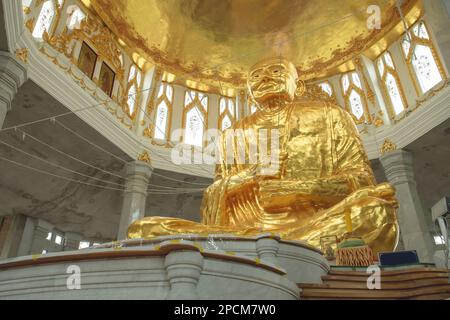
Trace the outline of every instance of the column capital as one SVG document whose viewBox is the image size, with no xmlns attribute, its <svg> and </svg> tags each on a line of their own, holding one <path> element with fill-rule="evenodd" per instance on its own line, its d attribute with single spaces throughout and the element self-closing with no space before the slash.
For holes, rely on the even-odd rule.
<svg viewBox="0 0 450 320">
<path fill-rule="evenodd" d="M 17 93 L 20 86 L 26 81 L 27 77 L 27 72 L 26 68 L 23 63 L 17 60 L 12 54 L 8 52 L 0 51 L 0 128 L 2 128 L 7 112 L 11 110 L 12 104 L 13 99 Z"/>
<path fill-rule="evenodd" d="M 27 70 L 24 64 L 13 56 L 12 54 L 8 52 L 0 51 L 0 103 L 4 105 L 9 111 L 11 108 L 11 103 L 19 88 L 27 79 Z"/>
<path fill-rule="evenodd" d="M 386 176 L 390 183 L 396 186 L 403 183 L 415 183 L 413 167 L 413 155 L 411 152 L 404 150 L 395 150 L 381 157 L 380 160 L 385 171 Z"/>
<path fill-rule="evenodd" d="M 150 178 L 153 171 L 153 168 L 148 163 L 141 161 L 136 161 L 130 162 L 125 165 L 125 171 L 126 177 L 140 175 L 144 177 L 149 179 Z"/>
</svg>

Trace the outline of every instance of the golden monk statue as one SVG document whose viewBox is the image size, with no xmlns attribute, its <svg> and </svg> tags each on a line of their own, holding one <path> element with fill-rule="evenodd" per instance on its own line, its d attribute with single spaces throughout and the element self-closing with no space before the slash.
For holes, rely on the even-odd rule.
<svg viewBox="0 0 450 320">
<path fill-rule="evenodd" d="M 194 233 L 250 235 L 272 232 L 287 240 L 303 240 L 319 248 L 322 237 L 336 236 L 339 240 L 346 237 L 363 239 L 375 252 L 393 251 L 398 239 L 398 227 L 396 217 L 397 204 L 394 189 L 388 184 L 376 185 L 372 171 L 355 125 L 350 115 L 337 105 L 319 100 L 295 99 L 298 88 L 298 74 L 293 64 L 283 59 L 275 58 L 256 64 L 249 73 L 248 86 L 253 99 L 258 103 L 258 111 L 236 123 L 233 129 L 242 129 L 243 135 L 239 141 L 236 135 L 229 140 L 226 135 L 220 141 L 221 162 L 217 167 L 216 181 L 205 192 L 201 210 L 202 224 L 173 218 L 151 217 L 133 223 L 128 230 L 128 238 L 148 238 L 164 235 Z M 265 170 L 268 165 L 259 161 L 253 164 L 247 160 L 257 151 L 259 155 L 275 148 L 276 152 L 275 171 Z M 269 141 L 270 147 L 264 148 L 261 144 L 264 140 L 255 138 L 255 133 L 265 130 L 269 132 L 276 130 L 279 141 Z M 245 154 L 245 161 L 228 160 L 243 150 Z"/>
</svg>

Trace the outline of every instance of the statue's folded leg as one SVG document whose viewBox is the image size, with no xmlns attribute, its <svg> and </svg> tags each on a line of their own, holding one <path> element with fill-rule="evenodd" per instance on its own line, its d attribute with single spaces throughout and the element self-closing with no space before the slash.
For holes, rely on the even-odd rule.
<svg viewBox="0 0 450 320">
<path fill-rule="evenodd" d="M 129 226 L 128 231 L 128 238 L 133 239 L 150 238 L 159 236 L 163 236 L 177 234 L 196 233 L 200 233 L 204 231 L 204 226 L 201 224 L 186 220 L 179 219 L 175 218 L 161 217 L 148 217 L 141 220 L 135 222 Z"/>
<path fill-rule="evenodd" d="M 340 203 L 329 209 L 318 212 L 303 225 L 296 230 L 292 230 L 285 238 L 307 241 L 316 247 L 320 247 L 320 241 L 322 237 L 333 236 L 341 237 L 350 231 L 353 236 L 362 238 L 376 253 L 394 250 L 397 244 L 399 231 L 396 216 L 397 203 L 391 197 L 390 191 L 385 189 L 383 185 L 377 187 L 364 189 L 356 192 Z"/>
</svg>

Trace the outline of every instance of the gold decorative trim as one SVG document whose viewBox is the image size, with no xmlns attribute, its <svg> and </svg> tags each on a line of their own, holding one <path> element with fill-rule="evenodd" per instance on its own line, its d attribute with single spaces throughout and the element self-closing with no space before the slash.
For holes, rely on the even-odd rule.
<svg viewBox="0 0 450 320">
<path fill-rule="evenodd" d="M 15 52 L 15 56 L 21 61 L 26 64 L 28 64 L 29 58 L 29 52 L 27 48 L 23 48 L 21 49 L 17 49 Z"/>
<path fill-rule="evenodd" d="M 71 59 L 69 62 L 70 63 L 68 67 L 64 66 L 59 62 L 57 57 L 51 56 L 46 50 L 44 46 L 40 48 L 40 52 L 48 58 L 52 62 L 58 67 L 68 74 L 74 81 L 76 83 L 84 90 L 90 94 L 98 101 L 100 105 L 104 106 L 106 110 L 116 117 L 121 123 L 131 130 L 133 125 L 127 124 L 124 117 L 119 116 L 118 111 L 116 108 L 110 106 L 110 100 L 106 99 L 107 100 L 103 99 L 98 95 L 97 90 L 100 89 L 96 86 L 92 89 L 88 87 L 85 81 L 85 76 L 78 77 L 72 68 L 76 68 L 79 72 L 79 69 L 73 64 Z M 125 116 L 129 119 L 128 115 Z"/>
<path fill-rule="evenodd" d="M 150 165 L 151 165 L 151 158 L 148 152 L 146 151 L 145 151 L 138 156 L 138 161 L 144 162 Z"/>
<path fill-rule="evenodd" d="M 366 88 L 366 96 L 367 100 L 373 104 L 375 104 L 375 98 L 376 96 L 371 87 L 365 73 L 365 69 L 362 64 L 361 59 L 362 58 L 358 57 L 354 59 L 354 64 L 356 65 L 357 69 L 362 76 L 365 88 Z"/>
<path fill-rule="evenodd" d="M 380 154 L 383 156 L 387 154 L 397 150 L 397 145 L 390 140 L 386 138 L 380 150 Z"/>
</svg>

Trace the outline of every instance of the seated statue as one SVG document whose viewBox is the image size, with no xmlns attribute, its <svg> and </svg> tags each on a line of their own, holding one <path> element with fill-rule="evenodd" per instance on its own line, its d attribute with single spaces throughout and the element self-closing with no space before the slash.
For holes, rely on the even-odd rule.
<svg viewBox="0 0 450 320">
<path fill-rule="evenodd" d="M 128 238 L 149 238 L 157 236 L 189 233 L 202 234 L 231 234 L 249 236 L 264 233 L 276 233 L 286 240 L 302 240 L 320 248 L 321 239 L 327 237 L 362 239 L 376 253 L 394 250 L 398 240 L 398 226 L 396 218 L 397 203 L 394 189 L 388 184 L 376 185 L 374 176 L 354 122 L 350 115 L 339 106 L 325 101 L 298 98 L 298 73 L 293 64 L 283 59 L 273 58 L 259 63 L 251 69 L 248 79 L 249 92 L 258 105 L 258 111 L 236 123 L 232 129 L 242 129 L 246 161 L 252 154 L 250 145 L 256 145 L 260 154 L 276 146 L 277 155 L 274 170 L 267 170 L 267 164 L 244 161 L 227 161 L 231 152 L 236 154 L 239 148 L 236 134 L 232 139 L 220 138 L 220 162 L 217 166 L 216 181 L 205 191 L 201 209 L 202 223 L 164 217 L 149 217 L 131 224 L 128 231 Z M 263 129 L 278 131 L 278 141 L 270 143 L 272 147 L 264 149 L 260 144 L 263 139 L 255 139 L 255 133 Z"/>
</svg>

